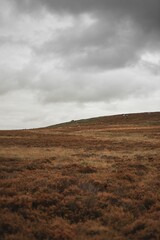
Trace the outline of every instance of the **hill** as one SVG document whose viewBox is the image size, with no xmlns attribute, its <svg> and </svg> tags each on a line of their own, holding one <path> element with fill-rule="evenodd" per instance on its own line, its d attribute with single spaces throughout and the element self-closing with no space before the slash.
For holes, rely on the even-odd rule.
<svg viewBox="0 0 160 240">
<path fill-rule="evenodd" d="M 124 114 L 108 116 L 99 117 L 87 119 L 77 120 L 73 120 L 69 122 L 59 124 L 51 126 L 49 126 L 49 128 L 56 127 L 66 127 L 69 125 L 73 125 L 76 123 L 81 125 L 82 126 L 90 125 L 88 126 L 90 127 L 96 125 L 97 128 L 99 126 L 96 124 L 106 124 L 106 126 L 111 125 L 124 125 L 128 124 L 137 125 L 141 124 L 144 125 L 160 125 L 160 112 L 146 112 L 144 113 L 140 113 Z"/>
<path fill-rule="evenodd" d="M 96 240 L 104 240 L 108 239 L 117 240 L 143 240 L 160 239 L 160 125 L 160 112 L 153 113 L 126 114 L 95 118 L 84 120 L 78 120 L 39 129 L 8 131 L 0 131 L 0 235 L 0 239 L 7 240 Z"/>
</svg>

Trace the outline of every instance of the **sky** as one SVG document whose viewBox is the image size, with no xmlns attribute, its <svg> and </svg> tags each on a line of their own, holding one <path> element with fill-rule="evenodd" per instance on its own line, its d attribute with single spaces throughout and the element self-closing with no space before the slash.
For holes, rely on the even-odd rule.
<svg viewBox="0 0 160 240">
<path fill-rule="evenodd" d="M 0 129 L 18 129 L 42 127 L 72 120 L 125 113 L 160 111 L 160 0 L 57 0 L 0 0 Z"/>
</svg>

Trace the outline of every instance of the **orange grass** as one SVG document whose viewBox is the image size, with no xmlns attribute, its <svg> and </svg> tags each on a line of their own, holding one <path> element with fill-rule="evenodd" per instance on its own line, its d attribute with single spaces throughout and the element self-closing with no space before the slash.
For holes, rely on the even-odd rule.
<svg viewBox="0 0 160 240">
<path fill-rule="evenodd" d="M 101 240 L 160 240 L 160 234 L 160 113 L 145 113 L 97 118 L 88 120 L 74 121 L 68 123 L 42 129 L 11 131 L 0 131 L 0 239 L 5 240 Z"/>
</svg>

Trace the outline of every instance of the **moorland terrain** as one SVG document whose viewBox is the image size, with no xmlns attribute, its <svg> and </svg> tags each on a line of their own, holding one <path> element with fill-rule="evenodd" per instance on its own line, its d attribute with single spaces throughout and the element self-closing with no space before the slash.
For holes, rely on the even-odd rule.
<svg viewBox="0 0 160 240">
<path fill-rule="evenodd" d="M 7 240 L 160 240 L 160 112 L 154 113 L 126 114 L 75 121 L 39 129 L 4 131 L 0 131 L 0 240 Z"/>
</svg>

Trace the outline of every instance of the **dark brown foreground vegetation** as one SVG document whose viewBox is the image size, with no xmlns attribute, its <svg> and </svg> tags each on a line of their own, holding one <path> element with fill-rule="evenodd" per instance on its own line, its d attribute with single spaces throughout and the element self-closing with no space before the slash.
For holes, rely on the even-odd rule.
<svg viewBox="0 0 160 240">
<path fill-rule="evenodd" d="M 7 240 L 124 240 L 160 240 L 160 113 L 124 115 L 77 121 L 42 129 L 14 131 L 0 131 L 0 240 Z"/>
</svg>

